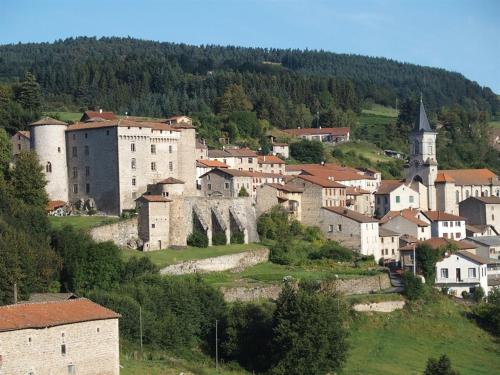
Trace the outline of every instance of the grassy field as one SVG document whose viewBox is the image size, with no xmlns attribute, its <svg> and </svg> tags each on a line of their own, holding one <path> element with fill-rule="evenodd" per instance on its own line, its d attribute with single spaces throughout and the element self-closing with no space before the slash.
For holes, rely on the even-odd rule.
<svg viewBox="0 0 500 375">
<path fill-rule="evenodd" d="M 137 250 L 123 249 L 123 255 L 125 261 L 134 256 L 147 257 L 155 264 L 161 268 L 173 264 L 195 259 L 202 259 L 224 255 L 233 254 L 250 250 L 260 249 L 264 246 L 260 244 L 231 244 L 233 245 L 221 246 L 214 246 L 207 248 L 186 247 L 188 248 L 178 250 L 170 249 L 148 252 L 142 252 Z"/>
<path fill-rule="evenodd" d="M 398 114 L 398 110 L 391 107 L 387 107 L 377 104 L 373 104 L 370 108 L 364 109 L 362 110 L 362 114 L 369 115 L 380 116 L 384 117 L 397 118 Z"/>
<path fill-rule="evenodd" d="M 345 154 L 351 151 L 361 156 L 366 158 L 374 163 L 381 162 L 387 162 L 395 159 L 385 156 L 383 151 L 375 145 L 371 143 L 364 141 L 350 141 L 352 142 L 343 143 L 333 147 L 336 149 L 340 150 Z"/>
<path fill-rule="evenodd" d="M 54 117 L 60 119 L 61 121 L 70 122 L 70 121 L 75 122 L 79 121 L 82 116 L 82 112 L 47 112 L 43 113 L 45 116 Z"/>
<path fill-rule="evenodd" d="M 340 374 L 345 375 L 368 374 L 377 375 L 422 374 L 429 356 L 437 357 L 445 353 L 450 357 L 453 365 L 463 375 L 487 375 L 500 373 L 500 346 L 491 336 L 481 329 L 473 322 L 464 317 L 464 309 L 450 300 L 444 298 L 440 302 L 424 307 L 422 311 L 411 311 L 402 310 L 388 314 L 360 315 L 359 319 L 354 324 L 351 334 L 351 348 L 346 367 Z"/>
<path fill-rule="evenodd" d="M 50 216 L 49 221 L 51 225 L 54 229 L 59 229 L 66 225 L 70 225 L 78 229 L 82 229 L 84 230 L 106 224 L 110 224 L 119 220 L 117 217 L 101 216 L 68 216 L 60 217 Z"/>
</svg>

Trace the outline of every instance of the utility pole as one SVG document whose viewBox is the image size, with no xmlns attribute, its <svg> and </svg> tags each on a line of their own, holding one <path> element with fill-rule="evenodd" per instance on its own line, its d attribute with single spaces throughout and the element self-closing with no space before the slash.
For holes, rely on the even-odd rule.
<svg viewBox="0 0 500 375">
<path fill-rule="evenodd" d="M 216 370 L 218 373 L 218 320 L 216 320 L 215 323 L 215 346 L 216 364 Z"/>
<path fill-rule="evenodd" d="M 143 351 L 143 335 L 142 318 L 142 308 L 141 304 L 139 309 L 140 331 L 140 341 L 141 355 Z"/>
<path fill-rule="evenodd" d="M 13 292 L 14 294 L 13 293 L 14 304 L 17 304 L 18 300 L 17 285 L 17 284 L 15 281 L 14 284 L 13 288 L 14 288 Z"/>
<path fill-rule="evenodd" d="M 414 242 L 413 247 L 413 271 L 415 277 L 416 275 L 416 246 Z"/>
</svg>

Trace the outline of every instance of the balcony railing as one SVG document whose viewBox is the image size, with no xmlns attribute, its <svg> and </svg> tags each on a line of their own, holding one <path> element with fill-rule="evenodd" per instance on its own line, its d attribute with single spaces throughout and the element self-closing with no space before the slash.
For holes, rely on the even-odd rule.
<svg viewBox="0 0 500 375">
<path fill-rule="evenodd" d="M 472 278 L 467 277 L 463 277 L 459 279 L 455 277 L 451 277 L 447 278 L 438 277 L 436 280 L 436 283 L 441 283 L 439 284 L 446 283 L 479 283 L 481 278 L 477 277 L 470 277 Z"/>
</svg>

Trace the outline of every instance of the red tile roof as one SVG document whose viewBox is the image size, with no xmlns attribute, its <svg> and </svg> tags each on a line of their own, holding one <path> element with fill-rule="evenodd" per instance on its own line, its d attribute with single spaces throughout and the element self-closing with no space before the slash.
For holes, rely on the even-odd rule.
<svg viewBox="0 0 500 375">
<path fill-rule="evenodd" d="M 304 190 L 301 188 L 293 185 L 285 184 L 286 185 L 275 183 L 269 183 L 265 184 L 268 185 L 278 190 L 280 190 L 291 193 L 302 193 Z"/>
<path fill-rule="evenodd" d="M 47 212 L 49 212 L 66 205 L 66 202 L 59 200 L 52 200 L 48 202 L 46 209 Z"/>
<path fill-rule="evenodd" d="M 420 227 L 426 227 L 430 225 L 424 221 L 420 220 L 417 216 L 420 210 L 416 209 L 403 209 L 405 210 L 397 211 L 390 211 L 384 216 L 380 219 L 381 224 L 382 223 L 386 223 L 391 220 L 395 218 L 400 216 L 413 223 L 419 226 Z"/>
<path fill-rule="evenodd" d="M 282 130 L 285 132 L 293 136 L 314 135 L 325 135 L 330 134 L 334 136 L 346 136 L 350 131 L 350 127 L 342 127 L 334 128 L 331 127 L 327 128 L 312 128 L 292 129 L 288 129 Z"/>
<path fill-rule="evenodd" d="M 67 123 L 62 121 L 56 120 L 50 117 L 43 117 L 41 119 L 30 124 L 29 125 L 29 126 L 46 125 L 67 125 Z"/>
<path fill-rule="evenodd" d="M 370 194 L 370 192 L 366 190 L 356 187 L 352 187 L 348 186 L 347 188 L 346 186 L 346 195 L 357 195 Z"/>
<path fill-rule="evenodd" d="M 132 121 L 128 119 L 119 119 L 115 120 L 101 120 L 97 121 L 81 122 L 73 124 L 68 126 L 67 131 L 83 130 L 87 130 L 100 128 L 117 127 L 121 127 L 148 128 L 153 130 L 164 131 L 174 131 L 176 132 L 181 131 L 165 123 L 161 122 L 157 122 L 143 121 L 145 122 Z"/>
<path fill-rule="evenodd" d="M 426 216 L 430 221 L 464 221 L 465 219 L 463 217 L 451 214 L 441 211 L 422 211 L 422 214 Z"/>
<path fill-rule="evenodd" d="M 162 196 L 163 195 L 157 195 L 145 194 L 140 197 L 136 200 L 144 200 L 150 202 L 171 202 L 173 201 L 169 199 Z"/>
<path fill-rule="evenodd" d="M 391 193 L 393 191 L 404 184 L 404 180 L 382 180 L 378 189 L 375 193 L 376 194 L 383 195 Z"/>
<path fill-rule="evenodd" d="M 215 160 L 200 159 L 196 161 L 204 167 L 219 168 L 229 168 L 229 166 L 221 161 Z"/>
<path fill-rule="evenodd" d="M 3 306 L 0 307 L 0 332 L 10 331 L 24 329 L 37 329 L 77 323 L 91 321 L 110 319 L 118 319 L 120 315 L 85 298 L 71 300 L 36 303 L 27 303 Z"/>
<path fill-rule="evenodd" d="M 464 169 L 460 170 L 442 170 L 438 171 L 438 175 L 435 182 L 450 182 L 454 181 L 456 185 L 488 185 L 497 180 L 497 175 L 491 171 L 487 169 Z"/>
<path fill-rule="evenodd" d="M 257 153 L 254 151 L 248 148 L 226 148 L 225 150 L 230 156 L 235 157 L 258 157 Z"/>
<path fill-rule="evenodd" d="M 332 181 L 322 177 L 309 175 L 299 175 L 295 177 L 309 182 L 313 184 L 318 185 L 324 188 L 346 188 L 346 186 L 334 181 Z"/>
<path fill-rule="evenodd" d="M 83 121 L 95 118 L 98 118 L 106 120 L 113 120 L 117 118 L 113 112 L 95 111 L 85 111 L 80 121 Z"/>
<path fill-rule="evenodd" d="M 374 180 L 375 178 L 366 174 L 364 172 L 354 168 L 337 165 L 333 163 L 328 163 L 324 164 L 310 164 L 288 165 L 284 168 L 288 172 L 302 172 L 302 174 L 306 174 L 318 176 L 338 181 L 359 180 Z"/>
<path fill-rule="evenodd" d="M 347 209 L 343 207 L 322 207 L 322 209 L 332 212 L 350 219 L 357 222 L 362 223 L 378 223 L 378 220 L 374 218 L 370 217 L 349 209 Z"/>
<path fill-rule="evenodd" d="M 258 163 L 261 164 L 285 164 L 285 162 L 283 160 L 276 156 L 272 155 L 261 155 L 259 156 L 258 157 Z"/>
</svg>

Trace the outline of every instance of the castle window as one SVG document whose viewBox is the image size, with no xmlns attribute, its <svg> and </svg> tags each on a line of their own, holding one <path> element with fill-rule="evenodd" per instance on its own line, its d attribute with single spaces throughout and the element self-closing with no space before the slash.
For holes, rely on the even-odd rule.
<svg viewBox="0 0 500 375">
<path fill-rule="evenodd" d="M 419 142 L 417 139 L 414 144 L 414 154 L 417 155 L 419 154 Z"/>
<path fill-rule="evenodd" d="M 156 162 L 151 162 L 151 169 L 152 171 L 156 171 Z"/>
<path fill-rule="evenodd" d="M 253 162 L 253 158 L 248 158 L 248 163 L 252 164 Z"/>
<path fill-rule="evenodd" d="M 136 150 L 135 143 L 131 143 L 130 148 L 131 146 L 131 152 L 135 152 Z"/>
<path fill-rule="evenodd" d="M 131 160 L 131 169 L 136 169 L 136 160 L 137 159 L 133 158 Z"/>
<path fill-rule="evenodd" d="M 173 171 L 173 163 L 171 160 L 169 163 L 169 171 Z"/>
<path fill-rule="evenodd" d="M 467 199 L 470 195 L 470 193 L 467 189 L 466 193 L 466 197 Z M 498 192 L 498 191 L 497 190 L 497 192 Z"/>
<path fill-rule="evenodd" d="M 86 145 L 84 147 L 84 153 L 85 155 L 89 155 L 89 147 L 90 146 Z"/>
<path fill-rule="evenodd" d="M 66 344 L 62 344 L 61 347 L 61 353 L 62 355 L 66 355 Z"/>
<path fill-rule="evenodd" d="M 228 190 L 230 186 L 229 182 L 225 182 L 224 185 L 226 190 Z"/>
<path fill-rule="evenodd" d="M 171 145 L 169 145 L 169 149 L 168 147 L 169 151 L 170 155 L 173 151 L 173 146 Z"/>
<path fill-rule="evenodd" d="M 88 137 L 88 135 L 86 132 L 84 135 L 85 139 L 89 138 Z"/>
<path fill-rule="evenodd" d="M 87 166 L 85 168 L 85 174 L 86 176 L 90 176 L 90 168 L 91 167 Z"/>
<path fill-rule="evenodd" d="M 137 178 L 133 177 L 131 183 L 132 181 L 132 186 L 136 186 L 136 179 Z"/>
<path fill-rule="evenodd" d="M 89 194 L 90 192 L 90 184 L 87 183 L 86 186 L 86 194 Z"/>
<path fill-rule="evenodd" d="M 68 374 L 76 374 L 76 366 L 74 364 L 70 364 L 69 366 L 68 364 Z"/>
<path fill-rule="evenodd" d="M 47 162 L 46 167 L 46 171 L 47 173 L 51 173 L 52 171 L 52 167 L 51 162 Z"/>
<path fill-rule="evenodd" d="M 109 134 L 109 130 L 108 131 L 107 129 L 106 134 L 108 137 L 110 133 Z"/>
<path fill-rule="evenodd" d="M 73 193 L 76 194 L 78 193 L 78 184 L 73 184 Z"/>
<path fill-rule="evenodd" d="M 58 147 L 57 149 L 58 153 L 61 153 L 61 147 Z M 20 145 L 19 144 L 19 146 L 20 146 Z"/>
<path fill-rule="evenodd" d="M 151 154 L 156 154 L 156 146 L 157 145 L 153 144 L 151 146 Z"/>
<path fill-rule="evenodd" d="M 73 167 L 73 178 L 77 178 L 78 176 L 78 171 L 77 167 Z"/>
<path fill-rule="evenodd" d="M 155 224 L 154 223 L 150 225 L 152 226 L 150 227 L 155 228 Z"/>
<path fill-rule="evenodd" d="M 486 197 L 490 196 L 489 195 L 488 191 L 484 191 L 484 196 Z"/>
<path fill-rule="evenodd" d="M 72 155 L 73 157 L 77 157 L 77 147 L 73 146 L 75 147 L 72 147 Z"/>
<path fill-rule="evenodd" d="M 212 190 L 212 185 L 210 184 L 207 185 L 208 190 Z"/>
<path fill-rule="evenodd" d="M 496 196 L 499 197 L 500 195 L 500 190 L 496 190 Z"/>
</svg>

